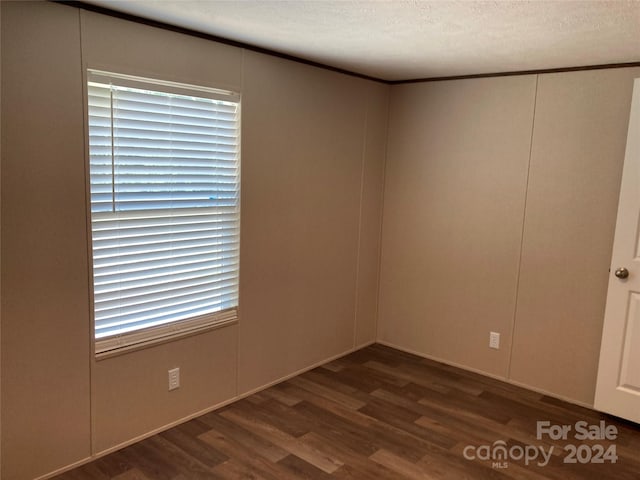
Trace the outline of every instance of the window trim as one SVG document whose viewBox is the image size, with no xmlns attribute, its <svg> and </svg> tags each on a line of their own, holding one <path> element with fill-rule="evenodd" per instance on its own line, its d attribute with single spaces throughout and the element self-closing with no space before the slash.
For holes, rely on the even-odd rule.
<svg viewBox="0 0 640 480">
<path fill-rule="evenodd" d="M 237 171 L 238 219 L 238 256 L 240 247 L 241 178 L 241 93 L 233 91 L 137 76 L 88 68 L 83 86 L 85 101 L 85 135 L 87 215 L 90 311 L 93 348 L 96 360 L 104 359 L 186 337 L 237 324 L 239 319 L 240 287 L 240 273 L 239 266 L 237 275 L 238 301 L 236 306 L 212 313 L 170 322 L 162 325 L 141 328 L 137 330 L 101 338 L 95 338 L 96 326 L 95 322 L 93 258 L 93 239 L 91 201 L 91 187 L 89 133 L 88 86 L 90 82 L 104 83 L 133 88 L 143 88 L 164 93 L 193 96 L 238 103 L 237 121 L 238 129 Z"/>
<path fill-rule="evenodd" d="M 233 307 L 216 313 L 173 322 L 163 325 L 144 328 L 139 330 L 100 339 L 94 339 L 95 345 L 95 356 L 98 360 L 164 343 L 197 334 L 238 323 L 238 307 Z"/>
<path fill-rule="evenodd" d="M 150 78 L 110 72 L 89 68 L 87 71 L 87 76 L 85 84 L 89 82 L 112 84 L 116 79 L 119 86 L 135 88 L 149 88 L 156 91 L 179 95 L 193 96 L 194 92 L 198 92 L 199 97 L 223 101 L 228 101 L 240 103 L 241 97 L 240 93 L 234 91 L 208 87 Z"/>
</svg>

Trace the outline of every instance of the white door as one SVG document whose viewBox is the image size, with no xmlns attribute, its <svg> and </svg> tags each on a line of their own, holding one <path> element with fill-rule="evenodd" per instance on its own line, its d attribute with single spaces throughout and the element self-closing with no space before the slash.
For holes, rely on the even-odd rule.
<svg viewBox="0 0 640 480">
<path fill-rule="evenodd" d="M 595 408 L 635 422 L 640 423 L 640 79 L 635 79 L 634 86 L 621 189 L 615 235 L 600 357 L 595 402 Z"/>
</svg>

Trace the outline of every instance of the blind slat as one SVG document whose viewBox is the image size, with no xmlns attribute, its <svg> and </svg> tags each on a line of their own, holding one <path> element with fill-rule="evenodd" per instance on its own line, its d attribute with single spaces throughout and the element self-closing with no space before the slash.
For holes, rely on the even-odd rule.
<svg viewBox="0 0 640 480">
<path fill-rule="evenodd" d="M 95 338 L 112 336 L 109 331 L 117 330 L 121 335 L 136 330 L 144 329 L 169 323 L 175 323 L 183 320 L 187 320 L 196 316 L 209 314 L 223 311 L 223 305 L 229 302 L 217 301 L 212 301 L 207 304 L 191 305 L 185 305 L 181 308 L 167 309 L 163 311 L 156 312 L 152 315 L 145 315 L 138 318 L 133 317 L 122 318 L 117 321 L 106 321 L 96 322 L 96 327 L 99 331 Z M 237 296 L 231 297 L 232 303 L 237 303 Z"/>
<path fill-rule="evenodd" d="M 173 272 L 169 274 L 162 272 L 158 275 L 154 276 L 148 274 L 140 277 L 129 276 L 125 282 L 117 277 L 103 279 L 100 283 L 101 289 L 97 295 L 116 293 L 122 290 L 133 290 L 139 288 L 152 288 L 157 285 L 159 286 L 185 280 L 209 277 L 216 277 L 223 274 L 232 273 L 237 274 L 238 266 L 236 258 L 236 263 L 226 264 L 226 265 L 197 271 Z"/>
<path fill-rule="evenodd" d="M 180 280 L 176 279 L 163 283 L 154 283 L 153 285 L 137 286 L 131 286 L 127 289 L 129 293 L 128 297 L 133 300 L 141 296 L 183 289 L 187 287 L 205 285 L 228 281 L 233 281 L 237 272 L 233 270 L 215 274 L 196 276 L 189 276 Z M 120 299 L 120 295 L 118 290 L 106 291 L 95 297 L 106 305 L 112 301 Z"/>
<path fill-rule="evenodd" d="M 167 291 L 142 297 L 132 298 L 127 302 L 107 302 L 101 305 L 100 311 L 102 322 L 113 320 L 119 322 L 131 319 L 138 321 L 142 315 L 149 316 L 156 312 L 166 313 L 167 310 L 181 310 L 185 308 L 198 307 L 197 303 L 208 304 L 223 302 L 225 297 L 234 294 L 235 290 L 233 282 L 219 282 L 213 286 L 209 285 L 197 287 L 193 286 L 182 291 L 174 292 Z"/>
</svg>

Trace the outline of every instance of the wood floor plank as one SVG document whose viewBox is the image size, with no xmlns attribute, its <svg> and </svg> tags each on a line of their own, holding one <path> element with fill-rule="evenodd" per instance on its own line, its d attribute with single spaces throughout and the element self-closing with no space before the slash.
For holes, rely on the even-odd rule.
<svg viewBox="0 0 640 480">
<path fill-rule="evenodd" d="M 339 380 L 347 369 L 343 369 L 338 373 L 327 372 L 323 369 L 319 368 L 304 373 L 299 376 L 299 378 L 310 381 L 328 388 L 333 391 L 345 394 L 349 397 L 357 397 L 357 393 L 363 390 L 358 383 L 344 382 Z"/>
<path fill-rule="evenodd" d="M 361 479 L 374 478 L 378 480 L 397 480 L 397 474 L 383 466 L 374 463 L 369 460 L 368 456 L 362 455 L 354 449 L 352 445 L 336 442 L 320 433 L 314 432 L 310 432 L 304 436 L 304 441 L 319 448 L 323 448 L 331 455 L 343 462 L 344 465 L 332 475 L 336 478 L 346 479 L 350 478 Z"/>
<path fill-rule="evenodd" d="M 288 394 L 282 391 L 275 388 L 270 388 L 265 390 L 265 394 L 272 399 L 290 407 L 295 405 L 301 401 L 301 399 Z"/>
<path fill-rule="evenodd" d="M 640 426 L 487 377 L 379 345 L 372 345 L 291 379 L 58 476 L 56 480 L 299 480 L 414 480 L 640 480 Z M 558 425 L 572 425 L 583 420 L 592 426 L 601 421 L 618 428 L 616 440 L 588 440 L 537 438 L 537 422 L 542 420 Z M 615 447 L 618 458 L 615 463 L 565 463 L 569 446 L 583 448 L 583 454 L 591 454 L 596 446 Z M 541 448 L 551 453 L 547 464 L 538 465 L 517 457 L 516 453 L 527 448 Z M 503 445 L 515 457 L 501 463 L 496 456 L 469 455 L 469 452 L 489 452 L 497 445 Z"/>
<path fill-rule="evenodd" d="M 105 478 L 110 479 L 122 474 L 132 469 L 134 469 L 122 454 L 123 450 L 121 450 L 96 460 L 87 465 L 87 467 L 93 465 L 101 472 L 104 474 Z"/>
<path fill-rule="evenodd" d="M 338 372 L 332 374 L 321 372 L 308 372 L 316 375 L 316 378 L 324 381 L 327 386 L 331 387 L 335 385 L 339 388 L 341 387 L 343 392 L 348 393 L 358 391 L 368 393 L 378 388 L 383 388 L 386 384 L 381 375 L 375 375 L 379 372 L 372 371 L 372 374 L 364 376 L 360 373 L 361 368 L 352 368 L 345 368 Z"/>
<path fill-rule="evenodd" d="M 481 387 L 477 387 L 469 384 L 462 383 L 459 379 L 444 377 L 437 371 L 431 371 L 425 368 L 424 372 L 416 370 L 424 367 L 412 365 L 410 369 L 404 366 L 393 367 L 382 363 L 378 361 L 370 361 L 365 365 L 369 368 L 393 376 L 403 379 L 411 383 L 433 389 L 437 391 L 444 387 L 449 391 L 447 387 L 451 386 L 464 391 L 472 395 L 478 395 L 484 391 Z"/>
<path fill-rule="evenodd" d="M 528 477 L 513 476 L 515 467 L 511 466 L 508 470 L 497 470 L 489 466 L 474 462 L 474 463 L 469 462 L 462 464 L 458 455 L 451 451 L 449 451 L 444 454 L 435 455 L 428 454 L 416 464 L 422 469 L 428 472 L 435 478 L 439 480 L 469 480 L 473 479 L 494 480 L 505 480 L 505 478 L 517 478 L 520 480 L 543 480 L 533 473 Z"/>
<path fill-rule="evenodd" d="M 403 458 L 385 450 L 381 449 L 370 456 L 370 459 L 394 471 L 403 478 L 415 480 L 435 480 L 435 477 L 429 472 L 414 463 L 408 461 Z"/>
<path fill-rule="evenodd" d="M 330 480 L 334 479 L 331 475 L 294 455 L 290 455 L 279 461 L 278 464 L 291 472 L 297 479 L 314 480 Z"/>
<path fill-rule="evenodd" d="M 380 408 L 381 402 L 377 403 L 372 403 L 363 408 L 358 411 L 377 419 L 421 439 L 444 448 L 450 448 L 457 443 L 457 439 L 453 438 L 448 429 L 446 431 L 438 432 L 431 428 L 427 425 L 418 423 L 418 419 L 424 418 L 414 412 L 410 417 L 390 417 L 390 412 L 397 411 L 397 406 L 395 411 L 387 408 Z"/>
<path fill-rule="evenodd" d="M 107 476 L 103 474 L 95 465 L 90 464 L 65 473 L 56 478 L 64 478 L 64 480 L 108 480 L 116 477 Z"/>
<path fill-rule="evenodd" d="M 424 453 L 440 447 L 433 443 L 395 426 L 357 411 L 352 411 L 337 405 L 328 405 L 323 409 L 311 403 L 303 402 L 294 408 L 300 409 L 304 408 L 309 414 L 321 418 L 335 430 L 341 433 L 347 432 L 356 439 L 351 443 L 359 443 L 375 450 L 386 449 L 413 461 L 419 460 Z"/>
<path fill-rule="evenodd" d="M 208 467 L 213 467 L 229 459 L 229 458 L 207 445 L 197 437 L 209 430 L 209 427 L 203 428 L 199 426 L 204 424 L 195 420 L 193 420 L 161 433 L 155 438 L 159 437 L 171 443 L 191 458 L 195 459 L 200 464 L 206 465 Z"/>
<path fill-rule="evenodd" d="M 201 440 L 211 445 L 212 447 L 229 455 L 230 460 L 213 468 L 213 472 L 226 478 L 231 474 L 229 473 L 241 469 L 248 478 L 256 477 L 268 480 L 297 480 L 293 476 L 284 471 L 278 464 L 258 454 L 243 444 L 214 429 L 200 435 Z"/>
<path fill-rule="evenodd" d="M 245 429 L 221 416 L 216 412 L 212 412 L 199 418 L 211 428 L 225 435 L 225 437 L 246 449 L 274 463 L 290 454 L 286 451 L 250 431 Z M 228 455 L 232 455 L 234 453 L 233 449 L 225 449 Z"/>
<path fill-rule="evenodd" d="M 293 385 L 308 391 L 318 396 L 326 398 L 338 403 L 348 408 L 356 410 L 366 405 L 366 403 L 353 397 L 309 380 L 301 376 L 292 378 L 288 382 Z"/>
<path fill-rule="evenodd" d="M 134 468 L 112 478 L 115 480 L 152 480 L 137 469 Z"/>
<path fill-rule="evenodd" d="M 187 471 L 190 475 L 190 480 L 213 480 L 216 478 L 209 467 L 219 464 L 224 459 L 228 458 L 221 455 L 218 451 L 211 449 L 212 454 L 219 460 L 214 463 L 203 463 L 201 459 L 190 455 L 189 451 L 191 446 L 190 442 L 186 445 L 182 446 L 171 441 L 161 435 L 157 435 L 147 440 L 154 446 L 156 450 L 162 452 L 164 459 L 173 466 L 181 473 Z M 202 442 L 202 449 L 208 446 Z"/>
<path fill-rule="evenodd" d="M 332 361 L 321 366 L 320 368 L 328 370 L 334 372 L 338 372 L 344 368 L 345 367 L 338 362 L 340 361 Z"/>
<path fill-rule="evenodd" d="M 147 439 L 128 447 L 121 452 L 128 462 L 140 470 L 145 475 L 155 480 L 172 480 L 180 473 L 178 465 L 169 462 L 165 453 L 156 447 L 157 439 Z"/>
<path fill-rule="evenodd" d="M 263 476 L 253 468 L 251 464 L 243 462 L 240 460 L 234 458 L 215 467 L 214 470 L 217 476 L 223 480 L 235 480 L 239 479 L 246 480 L 277 480 L 273 477 L 267 477 Z"/>
<path fill-rule="evenodd" d="M 254 418 L 270 425 L 294 437 L 298 437 L 303 435 L 308 432 L 308 425 L 304 422 L 293 422 L 289 421 L 285 418 L 276 415 L 272 415 L 269 410 L 269 407 L 280 403 L 272 399 L 267 400 L 259 405 L 251 405 L 247 402 L 242 401 L 227 410 L 230 411 L 243 414 L 248 418 Z M 221 417 L 225 415 L 226 410 L 220 412 Z"/>
<path fill-rule="evenodd" d="M 332 458 L 323 452 L 284 432 L 267 423 L 260 420 L 255 417 L 249 418 L 244 414 L 237 413 L 231 410 L 226 410 L 222 415 L 241 426 L 254 431 L 276 445 L 310 463 L 326 473 L 331 473 L 339 468 L 343 464 L 337 460 Z"/>
</svg>

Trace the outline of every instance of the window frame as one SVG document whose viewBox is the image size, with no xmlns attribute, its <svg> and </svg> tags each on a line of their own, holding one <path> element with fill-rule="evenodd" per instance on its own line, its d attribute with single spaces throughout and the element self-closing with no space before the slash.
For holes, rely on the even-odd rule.
<svg viewBox="0 0 640 480">
<path fill-rule="evenodd" d="M 85 163 L 88 251 L 90 316 L 93 348 L 96 359 L 101 359 L 207 331 L 237 323 L 239 316 L 240 292 L 240 258 L 241 194 L 241 94 L 234 91 L 137 76 L 89 68 L 85 69 L 84 93 L 85 117 Z M 236 209 L 237 247 L 238 266 L 236 276 L 237 301 L 235 306 L 214 312 L 173 321 L 160 325 L 144 327 L 128 332 L 96 338 L 96 326 L 92 210 L 91 159 L 89 118 L 89 82 L 108 84 L 170 94 L 189 96 L 236 103 L 237 107 L 236 122 L 237 127 L 236 184 L 237 205 Z"/>
</svg>

